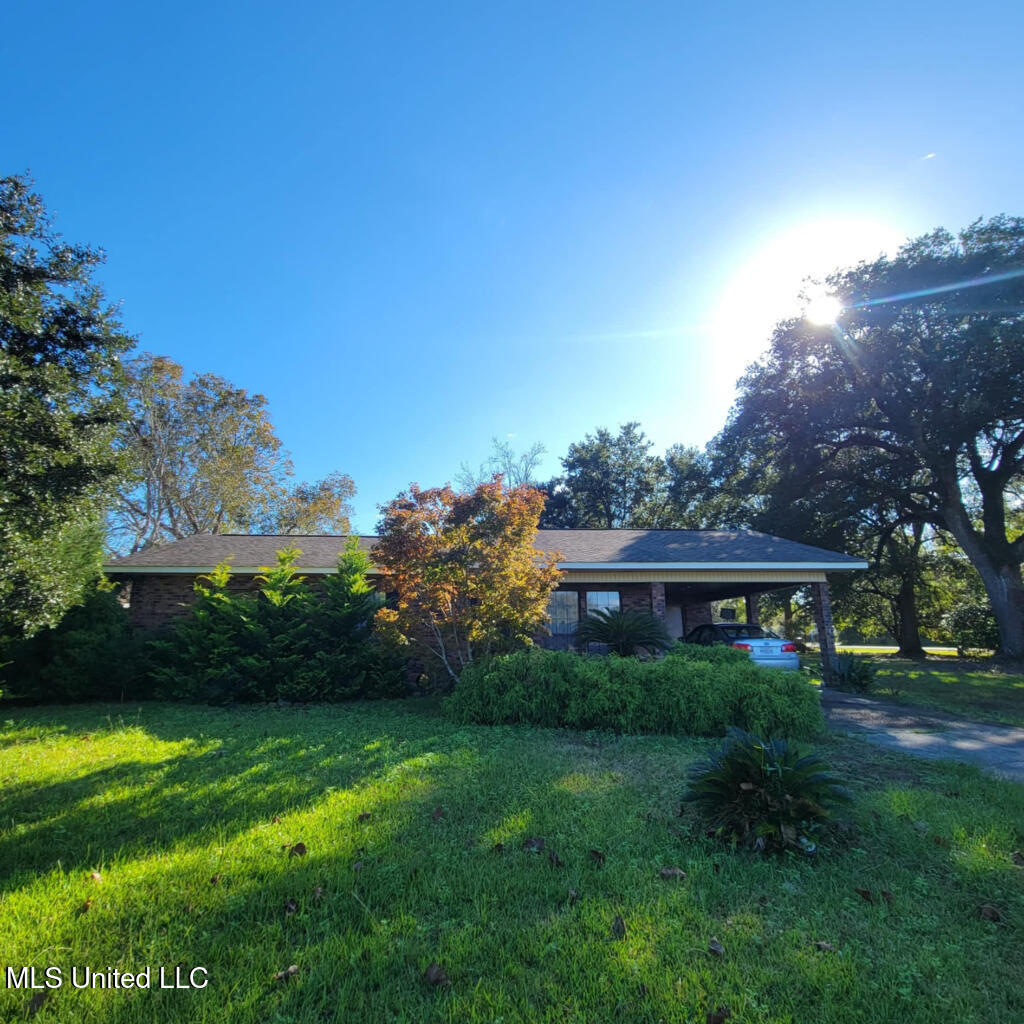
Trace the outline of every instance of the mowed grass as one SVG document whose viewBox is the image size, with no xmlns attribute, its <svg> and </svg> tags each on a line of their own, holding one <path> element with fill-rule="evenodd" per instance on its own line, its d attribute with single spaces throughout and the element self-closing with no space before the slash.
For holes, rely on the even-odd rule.
<svg viewBox="0 0 1024 1024">
<path fill-rule="evenodd" d="M 1010 856 L 1024 845 L 1024 787 L 989 779 L 972 769 L 905 759 L 851 739 L 828 739 L 818 747 L 847 774 L 857 795 L 841 845 L 815 858 L 766 859 L 720 848 L 678 810 L 687 767 L 710 746 L 707 742 L 453 725 L 428 701 L 337 708 L 224 710 L 166 705 L 10 710 L 0 741 L 0 965 L 112 968 L 206 967 L 210 984 L 202 991 L 55 990 L 33 1017 L 41 1022 L 249 1022 L 400 1021 L 701 1022 L 722 1006 L 732 1022 L 1024 1021 L 1024 870 Z M 28 1013 L 32 993 L 0 990 L 0 1021 Z M 450 983 L 433 985 L 423 975 L 436 962 Z M 683 881 L 658 877 L 664 866 L 682 867 Z M 528 838 L 544 838 L 543 852 L 523 850 Z M 292 964 L 298 971 L 285 981 L 273 978 Z M 725 955 L 708 952 L 715 937 Z M 979 915 L 986 904 L 1000 920 Z"/>
<path fill-rule="evenodd" d="M 1024 676 L 1019 672 L 1009 671 L 997 663 L 946 659 L 940 662 L 915 662 L 906 659 L 878 659 L 877 697 L 943 711 L 982 721 L 1024 726 Z"/>
</svg>

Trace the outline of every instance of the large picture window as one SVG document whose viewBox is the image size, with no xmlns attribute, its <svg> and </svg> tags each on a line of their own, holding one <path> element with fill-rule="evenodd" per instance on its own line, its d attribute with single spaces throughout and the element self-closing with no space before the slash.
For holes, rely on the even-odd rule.
<svg viewBox="0 0 1024 1024">
<path fill-rule="evenodd" d="M 548 606 L 548 614 L 550 621 L 550 630 L 553 636 L 571 636 L 576 630 L 579 618 L 578 597 L 577 592 L 556 591 L 550 595 Z"/>
<path fill-rule="evenodd" d="M 618 612 L 620 609 L 620 597 L 619 592 L 613 591 L 593 591 L 587 593 L 587 610 L 588 614 L 601 610 Z"/>
</svg>

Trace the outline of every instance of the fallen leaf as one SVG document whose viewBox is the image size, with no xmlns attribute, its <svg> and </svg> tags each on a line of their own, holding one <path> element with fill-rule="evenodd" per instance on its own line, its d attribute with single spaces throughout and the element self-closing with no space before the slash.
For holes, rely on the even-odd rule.
<svg viewBox="0 0 1024 1024">
<path fill-rule="evenodd" d="M 600 866 L 604 865 L 606 858 L 605 854 L 601 851 L 596 849 L 590 849 L 589 854 L 590 858 L 597 864 Z"/>
<path fill-rule="evenodd" d="M 491 848 L 491 853 L 502 853 L 504 849 L 503 843 L 497 841 Z"/>
<path fill-rule="evenodd" d="M 894 901 L 894 897 L 892 892 L 887 890 L 882 890 L 881 895 L 887 904 L 892 905 Z"/>
<path fill-rule="evenodd" d="M 432 814 L 432 820 L 436 822 L 445 816 L 445 810 L 440 806 L 436 806 Z"/>
<path fill-rule="evenodd" d="M 569 889 L 568 894 L 568 901 L 570 906 L 574 905 L 577 901 L 579 897 L 578 891 L 574 889 Z"/>
<path fill-rule="evenodd" d="M 278 824 L 281 822 L 281 818 L 279 816 L 275 815 L 274 815 L 271 820 L 273 824 Z"/>
<path fill-rule="evenodd" d="M 874 900 L 871 891 L 867 889 L 855 888 L 854 891 L 866 901 L 873 904 Z"/>
<path fill-rule="evenodd" d="M 707 1024 L 722 1024 L 731 1017 L 731 1013 L 727 1007 L 720 1005 L 713 1011 L 708 1011 L 706 1017 Z"/>
<path fill-rule="evenodd" d="M 835 948 L 833 944 L 823 941 L 815 941 L 815 947 L 818 951 L 825 952 L 834 952 Z"/>
<path fill-rule="evenodd" d="M 741 782 L 739 788 L 745 792 L 754 790 L 755 787 L 753 783 L 747 782 Z"/>
<path fill-rule="evenodd" d="M 215 886 L 219 884 L 221 880 L 221 874 L 215 874 L 209 880 L 210 884 Z"/>
<path fill-rule="evenodd" d="M 450 981 L 443 967 L 436 963 L 431 963 L 424 973 L 424 979 L 430 984 L 437 986 L 448 986 Z"/>
<path fill-rule="evenodd" d="M 997 908 L 989 904 L 984 904 L 979 909 L 978 913 L 981 918 L 988 921 L 997 922 L 1001 920 L 1001 915 Z"/>
<path fill-rule="evenodd" d="M 548 856 L 549 862 L 552 867 L 563 867 L 564 863 L 558 856 L 554 849 L 550 849 Z"/>
<path fill-rule="evenodd" d="M 289 847 L 289 857 L 301 857 L 306 855 L 307 849 L 304 843 L 299 842 Z"/>
<path fill-rule="evenodd" d="M 319 886 L 314 887 L 312 895 L 315 902 L 319 902 L 324 897 L 325 893 L 324 887 Z"/>
<path fill-rule="evenodd" d="M 1010 856 L 1012 863 L 1020 867 L 1024 867 L 1024 854 L 1020 851 L 1013 851 Z"/>
<path fill-rule="evenodd" d="M 687 877 L 686 872 L 677 866 L 668 866 L 660 869 L 659 874 L 661 878 L 666 880 L 677 879 L 681 880 Z"/>
<path fill-rule="evenodd" d="M 358 821 L 362 822 L 365 821 L 370 820 L 372 816 L 371 812 L 363 812 L 358 815 Z"/>
<path fill-rule="evenodd" d="M 26 1016 L 30 1018 L 36 1014 L 42 1007 L 51 995 L 52 989 L 45 989 L 35 993 L 27 1005 Z"/>
<path fill-rule="evenodd" d="M 90 875 L 90 879 L 94 882 L 98 884 L 102 882 L 102 877 L 101 873 L 97 871 L 93 871 Z"/>
<path fill-rule="evenodd" d="M 626 932 L 626 927 L 623 918 L 617 914 L 612 923 L 612 931 L 613 937 L 620 940 L 625 938 Z"/>
<path fill-rule="evenodd" d="M 290 978 L 295 976 L 299 971 L 298 965 L 293 964 L 283 970 L 275 973 L 272 980 L 279 981 L 286 981 Z"/>
<path fill-rule="evenodd" d="M 286 916 L 292 916 L 298 911 L 298 905 L 296 899 L 287 899 L 283 908 Z"/>
<path fill-rule="evenodd" d="M 94 902 L 93 898 L 89 896 L 76 911 L 77 916 L 80 916 L 88 912 L 91 908 Z"/>
<path fill-rule="evenodd" d="M 715 956 L 718 957 L 724 956 L 725 952 L 724 947 L 717 938 L 712 937 L 708 944 L 708 951 Z"/>
<path fill-rule="evenodd" d="M 524 851 L 539 853 L 544 849 L 544 839 L 539 837 L 529 838 L 524 841 L 523 847 Z"/>
</svg>

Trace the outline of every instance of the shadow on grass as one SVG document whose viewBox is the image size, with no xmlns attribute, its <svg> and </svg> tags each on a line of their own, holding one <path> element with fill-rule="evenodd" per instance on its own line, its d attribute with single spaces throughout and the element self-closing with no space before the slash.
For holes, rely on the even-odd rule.
<svg viewBox="0 0 1024 1024">
<path fill-rule="evenodd" d="M 675 817 L 689 761 L 709 744 L 661 737 L 598 738 L 533 728 L 463 728 L 401 708 L 235 713 L 146 709 L 138 727 L 163 741 L 203 740 L 181 757 L 100 768 L 39 792 L 40 809 L 64 805 L 69 835 L 94 820 L 93 847 L 73 839 L 78 856 L 118 856 L 99 884 L 67 876 L 48 893 L 33 875 L 10 897 L 10 919 L 31 922 L 10 955 L 124 967 L 182 963 L 211 970 L 207 992 L 58 992 L 51 1003 L 59 1019 L 116 1024 L 431 1019 L 531 1021 L 699 1019 L 720 1003 L 741 1020 L 1012 1020 L 1018 1007 L 1012 957 L 999 964 L 1001 927 L 1011 942 L 1020 923 L 1010 867 L 985 858 L 983 842 L 1008 842 L 1004 789 L 972 773 L 881 754 L 861 743 L 832 738 L 823 749 L 854 780 L 859 848 L 819 861 L 729 853 Z M 49 817 L 21 863 L 26 874 L 55 866 Z M 985 899 L 1003 906 L 1006 924 L 979 921 L 975 909 Z M 442 963 L 452 984 L 433 988 L 422 976 L 430 962 Z M 856 887 L 892 891 L 894 903 L 863 901 Z M 686 882 L 665 882 L 656 873 L 666 863 L 686 870 Z M 30 785 L 16 793 L 19 809 L 32 811 Z M 543 852 L 524 851 L 527 837 L 544 837 Z M 717 959 L 706 948 L 715 935 L 728 952 Z M 625 938 L 611 934 L 615 914 L 625 918 Z M 273 978 L 292 963 L 299 971 L 290 981 Z M 975 1012 L 978 991 L 986 992 L 986 1017 Z M 291 857 L 285 845 L 300 841 L 307 855 Z M 813 943 L 833 942 L 838 952 L 823 956 Z M 95 899 L 87 913 L 75 914 L 88 896 Z M 0 858 L 18 854 L 5 840 Z"/>
</svg>

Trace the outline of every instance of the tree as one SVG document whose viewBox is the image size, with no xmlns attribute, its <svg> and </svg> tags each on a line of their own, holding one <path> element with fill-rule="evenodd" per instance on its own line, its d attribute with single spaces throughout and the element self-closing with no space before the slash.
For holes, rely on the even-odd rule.
<svg viewBox="0 0 1024 1024">
<path fill-rule="evenodd" d="M 120 439 L 133 475 L 119 491 L 111 519 L 111 538 L 116 548 L 133 552 L 198 533 L 249 532 L 278 533 L 348 532 L 354 485 L 349 476 L 335 472 L 319 482 L 288 487 L 292 466 L 270 420 L 265 396 L 248 394 L 217 375 L 204 374 L 185 381 L 182 367 L 168 358 L 147 354 L 127 364 L 128 398 L 132 415 Z"/>
<path fill-rule="evenodd" d="M 461 491 L 471 491 L 481 484 L 491 482 L 496 475 L 501 475 L 504 485 L 509 488 L 522 487 L 538 488 L 536 473 L 546 451 L 544 444 L 535 443 L 523 452 L 516 452 L 509 440 L 502 441 L 492 436 L 492 452 L 476 472 L 466 463 L 462 463 L 456 482 Z"/>
<path fill-rule="evenodd" d="M 548 597 L 560 578 L 556 553 L 539 556 L 533 545 L 544 498 L 540 492 L 526 487 L 505 488 L 499 476 L 467 493 L 457 493 L 449 486 L 424 490 L 415 485 L 383 507 L 373 559 L 384 575 L 386 590 L 394 595 L 394 605 L 378 611 L 378 620 L 405 642 L 417 646 L 452 681 L 477 656 L 508 651 L 530 644 L 534 635 L 546 628 Z"/>
<path fill-rule="evenodd" d="M 549 500 L 541 525 L 552 528 L 640 528 L 652 526 L 658 519 L 665 500 L 666 470 L 664 460 L 650 452 L 653 445 L 635 421 L 621 426 L 616 436 L 605 428 L 598 428 L 593 435 L 587 434 L 583 441 L 571 444 L 562 462 L 565 475 L 547 484 Z"/>
<path fill-rule="evenodd" d="M 899 524 L 924 523 L 951 533 L 980 574 L 999 624 L 1002 655 L 1024 658 L 1024 585 L 1021 577 L 1024 537 L 1007 514 L 1024 469 L 1024 219 L 1000 217 L 976 222 L 955 236 L 941 230 L 907 243 L 896 255 L 830 275 L 827 286 L 843 305 L 838 324 L 824 328 L 801 318 L 777 326 L 768 355 L 740 380 L 740 396 L 723 434 L 735 451 L 758 446 L 756 438 L 769 438 L 780 474 L 803 481 L 805 493 L 814 494 L 825 484 L 851 484 L 860 500 L 899 507 Z"/>
<path fill-rule="evenodd" d="M 107 497 L 124 470 L 112 440 L 125 415 L 119 392 L 122 377 L 119 356 L 133 344 L 92 275 L 105 258 L 100 249 L 68 243 L 54 230 L 42 200 L 26 176 L 0 177 L 0 465 L 0 636 L 30 635 L 45 625 L 54 625 L 68 608 L 77 603 L 98 571 L 102 551 L 99 524 Z"/>
</svg>

